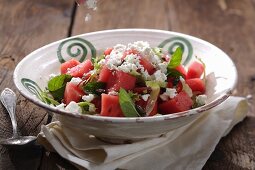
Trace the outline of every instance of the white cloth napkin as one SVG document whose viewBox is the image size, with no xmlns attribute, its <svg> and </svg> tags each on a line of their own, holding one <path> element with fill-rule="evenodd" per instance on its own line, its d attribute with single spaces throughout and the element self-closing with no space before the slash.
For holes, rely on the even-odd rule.
<svg viewBox="0 0 255 170">
<path fill-rule="evenodd" d="M 248 111 L 248 104 L 245 98 L 239 97 L 229 97 L 225 102 L 201 115 L 198 119 L 187 125 L 170 132 L 165 135 L 158 138 L 149 139 L 129 144 L 116 145 L 105 143 L 83 132 L 61 126 L 61 122 L 54 122 L 46 126 L 42 126 L 42 130 L 38 138 L 39 142 L 48 148 L 51 145 L 61 156 L 82 168 L 101 170 L 112 170 L 117 168 L 124 169 L 145 169 L 149 170 L 160 169 L 202 169 L 207 160 L 215 148 L 221 137 L 225 136 L 236 124 L 244 119 Z M 47 140 L 51 144 L 47 144 Z"/>
</svg>

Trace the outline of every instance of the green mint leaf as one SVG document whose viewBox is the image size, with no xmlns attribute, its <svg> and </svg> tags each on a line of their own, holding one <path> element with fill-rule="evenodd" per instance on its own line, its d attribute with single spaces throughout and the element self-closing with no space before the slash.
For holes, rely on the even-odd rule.
<svg viewBox="0 0 255 170">
<path fill-rule="evenodd" d="M 106 83 L 102 82 L 88 82 L 83 88 L 83 90 L 87 93 L 91 94 L 95 94 L 99 95 L 104 92 L 104 89 L 106 85 Z"/>
<path fill-rule="evenodd" d="M 40 94 L 43 99 L 47 104 L 51 104 L 55 106 L 59 105 L 60 103 L 52 98 L 48 93 L 49 92 L 43 91 L 45 92 L 41 92 Z"/>
<path fill-rule="evenodd" d="M 178 78 L 181 76 L 181 77 L 185 77 L 184 76 L 182 73 L 175 69 L 168 69 L 167 72 L 167 77 L 171 77 Z"/>
<path fill-rule="evenodd" d="M 171 69 L 175 68 L 181 64 L 183 51 L 182 51 L 181 47 L 178 47 L 173 54 L 169 63 L 168 64 L 167 68 L 170 69 Z"/>
<path fill-rule="evenodd" d="M 126 117 L 135 117 L 140 116 L 135 107 L 135 105 L 132 100 L 131 98 L 125 89 L 121 88 L 119 92 L 119 104 L 120 102 L 121 109 L 123 113 Z"/>
<path fill-rule="evenodd" d="M 77 104 L 81 107 L 83 115 L 84 114 L 94 114 L 97 112 L 93 112 L 89 111 L 89 107 L 95 107 L 95 105 L 91 103 L 87 102 L 80 102 Z"/>
<path fill-rule="evenodd" d="M 60 101 L 63 99 L 65 87 L 67 82 L 69 82 L 71 80 L 72 76 L 66 74 L 62 74 L 52 78 L 48 83 L 48 89 L 49 91 L 52 95 L 55 100 Z"/>
</svg>

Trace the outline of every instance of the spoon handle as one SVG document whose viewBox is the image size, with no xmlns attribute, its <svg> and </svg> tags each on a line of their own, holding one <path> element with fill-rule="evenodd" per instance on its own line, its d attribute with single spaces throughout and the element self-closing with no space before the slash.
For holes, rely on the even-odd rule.
<svg viewBox="0 0 255 170">
<path fill-rule="evenodd" d="M 8 112 L 11 119 L 11 121 L 13 129 L 13 137 L 18 137 L 17 128 L 16 113 L 15 115 L 16 105 L 16 95 L 11 89 L 7 88 L 5 88 L 2 92 L 0 96 L 0 99 L 4 106 Z"/>
</svg>

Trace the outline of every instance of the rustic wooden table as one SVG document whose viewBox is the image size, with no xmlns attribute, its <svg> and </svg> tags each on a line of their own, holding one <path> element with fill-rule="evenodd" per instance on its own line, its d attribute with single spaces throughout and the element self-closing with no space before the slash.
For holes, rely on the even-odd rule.
<svg viewBox="0 0 255 170">
<path fill-rule="evenodd" d="M 91 13 L 93 18 L 88 22 L 83 21 L 88 10 L 83 7 L 77 7 L 73 0 L 21 0 L 0 0 L 0 91 L 7 87 L 14 89 L 18 93 L 17 111 L 18 127 L 22 135 L 36 135 L 40 130 L 40 126 L 46 123 L 47 119 L 47 115 L 46 111 L 36 106 L 28 101 L 20 95 L 15 87 L 12 79 L 13 71 L 18 62 L 35 49 L 54 41 L 74 35 L 95 31 L 107 29 L 126 28 L 150 28 L 175 31 L 192 35 L 208 41 L 223 49 L 233 60 L 237 66 L 239 78 L 237 88 L 235 95 L 242 96 L 251 96 L 255 94 L 255 0 L 139 0 L 100 0 L 98 6 L 98 10 Z M 250 98 L 251 107 L 247 118 L 233 129 L 230 134 L 223 138 L 219 143 L 204 167 L 204 169 L 255 169 L 255 120 L 254 99 Z M 6 170 L 13 169 L 76 169 L 69 162 L 63 159 L 57 153 L 48 153 L 39 146 L 34 146 L 23 148 L 8 148 L 0 146 L 0 169 Z M 10 120 L 3 106 L 0 104 L 0 138 L 6 138 L 11 136 L 12 132 Z"/>
</svg>

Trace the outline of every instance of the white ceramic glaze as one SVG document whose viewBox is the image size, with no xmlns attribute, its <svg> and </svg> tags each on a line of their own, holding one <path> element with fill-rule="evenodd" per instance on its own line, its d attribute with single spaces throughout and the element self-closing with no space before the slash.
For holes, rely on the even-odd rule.
<svg viewBox="0 0 255 170">
<path fill-rule="evenodd" d="M 105 138 L 122 139 L 129 139 L 133 140 L 158 136 L 172 130 L 184 125 L 192 121 L 206 110 L 216 106 L 225 100 L 231 93 L 237 82 L 237 73 L 235 65 L 232 61 L 223 51 L 211 44 L 205 41 L 188 35 L 172 32 L 159 30 L 145 29 L 118 29 L 116 30 L 109 30 L 84 34 L 72 37 L 55 42 L 45 46 L 33 52 L 24 58 L 17 66 L 14 72 L 14 82 L 21 94 L 34 103 L 44 108 L 57 114 L 57 118 L 61 121 L 63 125 L 68 126 L 75 127 L 82 130 L 86 133 Z M 48 105 L 40 100 L 40 90 L 45 89 L 50 73 L 59 74 L 60 63 L 61 59 L 68 60 L 73 55 L 77 54 L 77 59 L 80 59 L 86 47 L 88 53 L 83 57 L 89 57 L 99 55 L 102 50 L 108 47 L 111 47 L 119 43 L 126 44 L 139 40 L 148 41 L 152 47 L 161 46 L 164 50 L 173 49 L 181 45 L 184 49 L 184 53 L 183 64 L 188 65 L 196 56 L 202 59 L 206 66 L 206 73 L 207 77 L 206 88 L 206 93 L 208 96 L 208 104 L 199 108 L 194 109 L 187 111 L 174 114 L 150 117 L 132 118 L 124 118 L 106 117 L 91 115 L 79 115 L 63 111 Z"/>
</svg>

